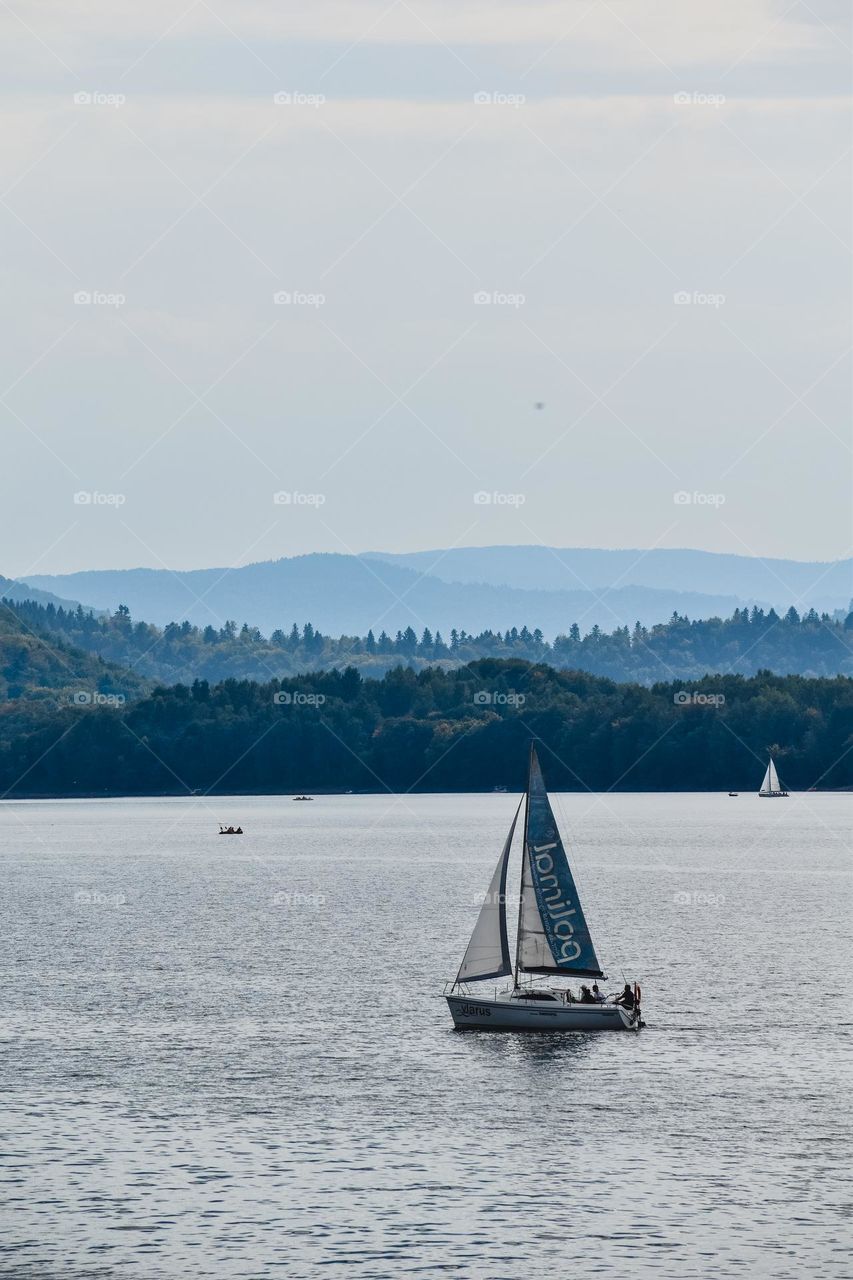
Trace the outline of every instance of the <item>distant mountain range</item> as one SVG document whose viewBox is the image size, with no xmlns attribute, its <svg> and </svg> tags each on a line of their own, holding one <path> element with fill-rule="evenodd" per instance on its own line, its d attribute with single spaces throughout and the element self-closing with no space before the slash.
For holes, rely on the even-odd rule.
<svg viewBox="0 0 853 1280">
<path fill-rule="evenodd" d="M 446 582 L 477 583 L 553 591 L 588 589 L 599 593 L 626 585 L 666 591 L 738 597 L 741 603 L 771 603 L 777 608 L 794 604 L 799 610 L 813 607 L 819 612 L 847 607 L 853 595 L 853 559 L 831 562 L 805 562 L 713 553 L 686 549 L 618 550 L 587 548 L 555 548 L 539 546 L 496 546 L 479 548 L 457 548 L 401 554 L 378 552 L 364 553 L 370 558 L 427 573 Z"/>
<path fill-rule="evenodd" d="M 759 559 L 686 550 L 620 551 L 531 547 L 486 547 L 398 555 L 378 552 L 357 556 L 313 554 L 238 567 L 174 571 L 161 569 L 95 570 L 62 575 L 30 575 L 22 598 L 46 592 L 104 610 L 127 604 L 133 617 L 162 625 L 174 620 L 221 627 L 226 619 L 249 623 L 265 632 L 308 621 L 325 633 L 395 632 L 404 628 L 477 631 L 527 625 L 552 637 L 578 622 L 584 632 L 595 624 L 607 630 L 639 621 L 648 626 L 668 619 L 674 611 L 695 618 L 730 615 L 735 608 L 755 604 L 783 611 L 791 605 L 830 612 L 847 607 L 853 591 L 853 560 L 828 564 Z"/>
</svg>

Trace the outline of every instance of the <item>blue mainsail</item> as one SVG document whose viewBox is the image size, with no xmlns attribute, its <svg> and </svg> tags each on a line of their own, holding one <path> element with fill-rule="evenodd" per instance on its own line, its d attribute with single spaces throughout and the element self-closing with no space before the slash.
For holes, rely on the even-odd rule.
<svg viewBox="0 0 853 1280">
<path fill-rule="evenodd" d="M 594 977 L 604 977 L 598 961 L 547 793 L 535 749 L 531 748 L 518 935 L 518 968 L 524 971 L 545 973 L 558 972 Z"/>
</svg>

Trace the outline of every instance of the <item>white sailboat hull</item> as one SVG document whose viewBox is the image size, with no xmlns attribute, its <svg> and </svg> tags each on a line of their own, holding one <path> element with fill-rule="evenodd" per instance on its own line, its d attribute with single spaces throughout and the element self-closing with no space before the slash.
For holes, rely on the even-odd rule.
<svg viewBox="0 0 853 1280">
<path fill-rule="evenodd" d="M 641 1023 L 639 1012 L 611 1004 L 597 1005 L 524 1001 L 474 996 L 446 995 L 446 999 L 456 1028 L 499 1031 L 635 1031 L 639 1030 Z"/>
</svg>

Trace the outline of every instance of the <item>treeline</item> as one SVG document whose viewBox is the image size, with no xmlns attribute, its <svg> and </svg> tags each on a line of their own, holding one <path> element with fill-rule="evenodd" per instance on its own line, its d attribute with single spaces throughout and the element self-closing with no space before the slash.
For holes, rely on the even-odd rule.
<svg viewBox="0 0 853 1280">
<path fill-rule="evenodd" d="M 124 605 L 111 616 L 98 616 L 79 607 L 75 612 L 34 603 L 3 601 L 3 605 L 34 629 L 59 636 L 88 653 L 132 669 L 139 676 L 169 684 L 204 679 L 213 684 L 229 678 L 264 681 L 302 673 L 355 666 L 364 676 L 380 676 L 402 664 L 417 670 L 436 665 L 448 670 L 483 658 L 522 659 L 651 686 L 659 680 L 696 679 L 709 672 L 753 675 L 762 670 L 811 676 L 853 675 L 853 613 L 842 619 L 810 610 L 801 617 L 793 607 L 782 617 L 774 609 L 736 609 L 731 618 L 694 620 L 674 614 L 669 622 L 653 626 L 618 627 L 608 634 L 595 625 L 584 635 L 576 622 L 550 644 L 539 629 L 517 628 L 473 634 L 453 629 L 446 638 L 425 628 L 419 636 L 411 627 L 392 636 L 381 630 L 378 635 L 330 637 L 322 634 L 309 623 L 265 637 L 257 628 L 228 621 L 220 628 L 173 622 L 162 628 L 132 618 Z"/>
<path fill-rule="evenodd" d="M 119 707 L 12 700 L 0 708 L 0 791 L 12 795 L 162 794 L 322 791 L 454 791 L 523 788 L 528 741 L 537 736 L 549 787 L 570 790 L 757 790 L 769 751 L 773 751 L 783 781 L 792 789 L 849 787 L 853 781 L 853 679 L 811 679 L 773 675 L 709 677 L 686 688 L 680 681 L 644 687 L 517 660 L 485 660 L 452 670 L 396 668 L 380 680 L 364 680 L 354 667 L 262 683 L 233 680 L 156 688 L 148 695 Z"/>
<path fill-rule="evenodd" d="M 126 699 L 139 697 L 150 688 L 151 682 L 142 679 L 131 670 L 108 664 L 94 652 L 87 652 L 71 644 L 64 634 L 56 631 L 48 632 L 32 625 L 14 609 L 0 606 L 0 700 L 33 699 L 55 703 L 57 699 L 67 700 L 74 697 L 86 696 L 95 701 L 101 696 L 121 696 Z"/>
</svg>

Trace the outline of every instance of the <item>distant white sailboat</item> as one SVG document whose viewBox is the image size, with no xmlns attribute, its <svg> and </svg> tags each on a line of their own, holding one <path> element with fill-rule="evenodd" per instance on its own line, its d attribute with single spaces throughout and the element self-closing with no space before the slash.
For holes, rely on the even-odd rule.
<svg viewBox="0 0 853 1280">
<path fill-rule="evenodd" d="M 788 797 L 788 792 L 781 785 L 773 759 L 770 757 L 768 766 L 758 794 L 762 797 Z"/>
<path fill-rule="evenodd" d="M 604 979 L 584 915 L 546 790 L 535 748 L 531 745 L 528 784 L 515 815 L 455 981 L 444 993 L 456 1028 L 516 1031 L 559 1031 L 638 1030 L 642 1026 L 639 986 L 626 984 L 620 996 L 578 999 L 568 990 L 550 987 L 519 986 L 519 973 Z M 517 820 L 525 799 L 524 835 L 515 966 L 511 963 L 507 932 L 506 903 L 507 870 Z M 473 994 L 468 984 L 513 975 L 513 986 L 491 996 Z"/>
</svg>

